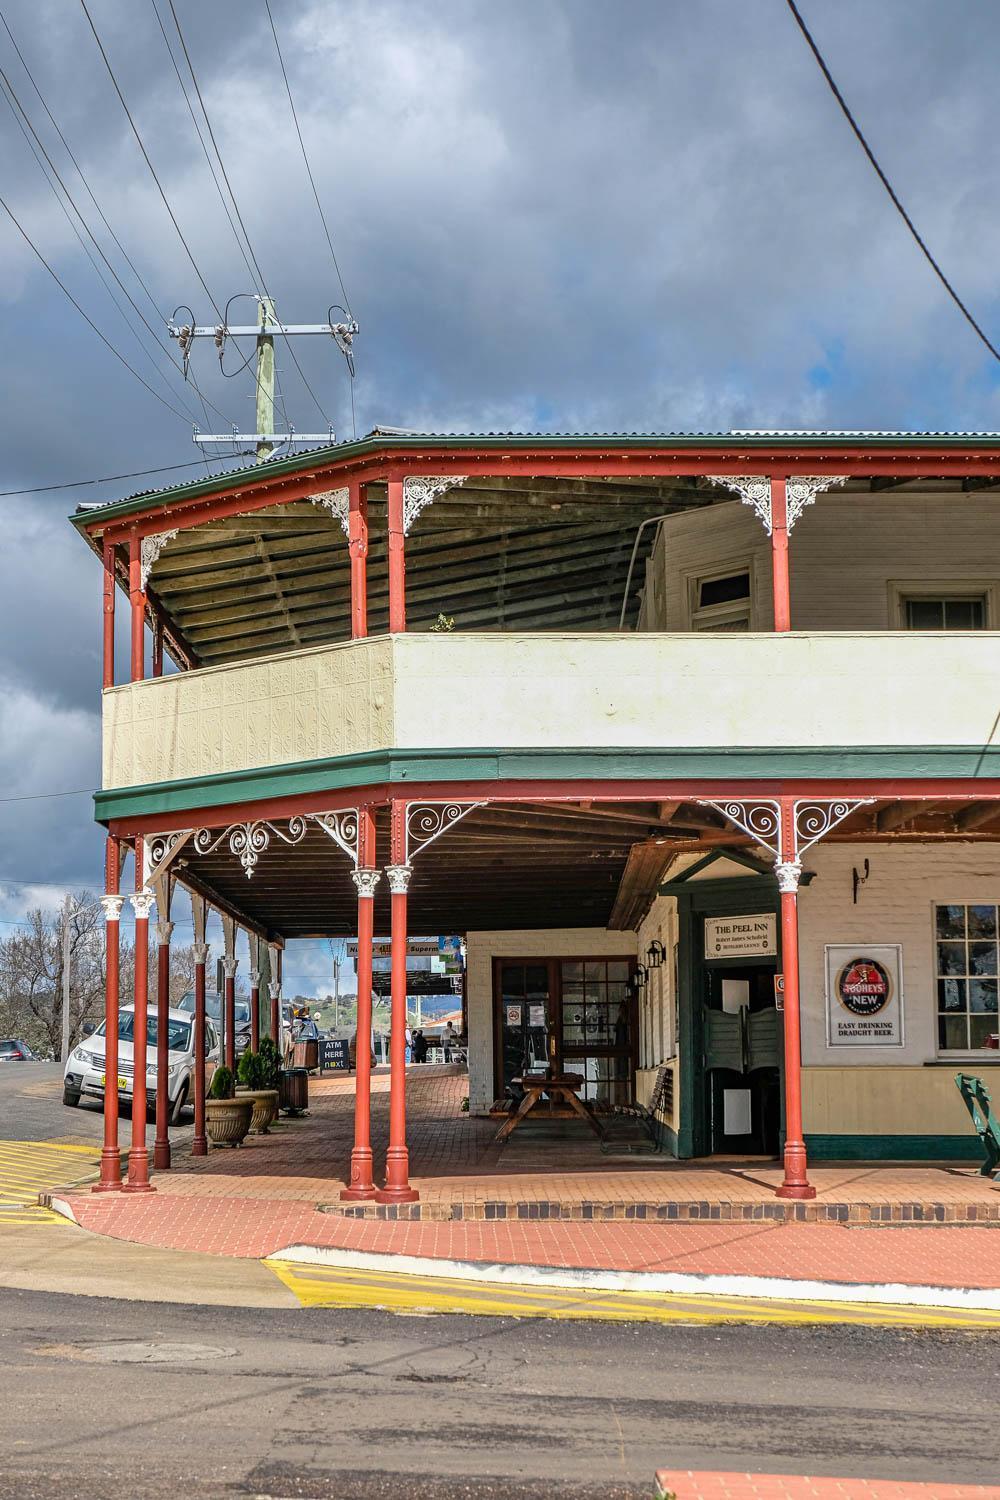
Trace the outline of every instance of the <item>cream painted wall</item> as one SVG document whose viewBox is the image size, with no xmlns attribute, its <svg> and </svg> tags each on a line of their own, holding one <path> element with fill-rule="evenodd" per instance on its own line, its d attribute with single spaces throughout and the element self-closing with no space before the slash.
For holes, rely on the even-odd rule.
<svg viewBox="0 0 1000 1500">
<path fill-rule="evenodd" d="M 563 928 L 521 931 L 469 932 L 466 937 L 470 1109 L 472 1113 L 487 1113 L 494 1100 L 494 1045 L 492 965 L 494 957 L 539 958 L 589 956 L 635 956 L 637 949 L 635 932 L 616 932 L 598 928 Z"/>
<path fill-rule="evenodd" d="M 1000 704 L 1000 634 L 687 634 L 675 635 L 417 635 L 375 639 L 277 656 L 260 662 L 188 672 L 108 690 L 104 695 L 104 786 L 120 787 L 326 758 L 385 748 L 563 748 L 985 744 L 994 736 Z"/>
<path fill-rule="evenodd" d="M 892 582 L 971 583 L 997 591 L 988 628 L 1000 630 L 1000 505 L 995 497 L 951 493 L 845 494 L 833 491 L 821 496 L 803 514 L 791 533 L 790 556 L 793 628 L 806 631 L 895 629 L 899 626 L 890 605 Z M 688 582 L 698 576 L 750 565 L 753 575 L 753 629 L 769 629 L 773 612 L 769 539 L 751 509 L 736 501 L 680 514 L 661 524 L 656 547 L 648 565 L 640 629 L 678 631 L 690 629 Z"/>
</svg>

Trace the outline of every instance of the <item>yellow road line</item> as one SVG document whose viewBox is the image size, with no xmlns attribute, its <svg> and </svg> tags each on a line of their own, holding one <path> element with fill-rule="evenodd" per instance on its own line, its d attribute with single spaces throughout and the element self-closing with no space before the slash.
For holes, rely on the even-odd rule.
<svg viewBox="0 0 1000 1500">
<path fill-rule="evenodd" d="M 593 1320 L 715 1324 L 728 1323 L 844 1324 L 1000 1330 L 1000 1312 L 823 1301 L 796 1302 L 766 1299 L 625 1292 L 581 1291 L 462 1281 L 453 1277 L 431 1277 L 304 1265 L 275 1258 L 263 1261 L 306 1307 L 378 1307 L 401 1312 L 445 1312 L 503 1316 Z"/>
<path fill-rule="evenodd" d="M 0 1209 L 0 1230 L 11 1227 L 47 1227 L 67 1224 L 67 1220 L 50 1209 L 18 1205 L 14 1211 L 7 1209 Z"/>
<path fill-rule="evenodd" d="M 54 1145 L 49 1143 L 0 1140 L 0 1205 L 29 1205 L 34 1203 L 40 1191 L 78 1183 L 91 1179 L 96 1175 L 99 1162 L 99 1147 L 95 1145 Z"/>
</svg>

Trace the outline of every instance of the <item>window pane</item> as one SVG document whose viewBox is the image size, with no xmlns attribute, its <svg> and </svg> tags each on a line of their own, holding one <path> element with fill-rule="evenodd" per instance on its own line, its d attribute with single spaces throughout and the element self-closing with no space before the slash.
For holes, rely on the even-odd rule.
<svg viewBox="0 0 1000 1500">
<path fill-rule="evenodd" d="M 749 572 L 742 572 L 728 577 L 702 581 L 699 588 L 699 607 L 703 608 L 748 598 L 750 594 Z"/>
<path fill-rule="evenodd" d="M 953 1049 L 966 1050 L 968 1045 L 967 1036 L 967 1022 L 964 1016 L 949 1016 L 939 1016 L 939 1044 L 942 1049 Z"/>
<path fill-rule="evenodd" d="M 585 986 L 587 1002 L 602 1003 L 606 1002 L 607 996 L 607 990 L 605 984 L 590 982 Z"/>
<path fill-rule="evenodd" d="M 502 991 L 504 996 L 518 997 L 524 995 L 524 968 L 520 965 L 505 965 L 502 971 Z"/>
<path fill-rule="evenodd" d="M 950 942 L 939 942 L 937 946 L 938 962 L 938 975 L 959 975 L 966 972 L 966 948 L 964 943 Z"/>
<path fill-rule="evenodd" d="M 629 965 L 627 961 L 613 961 L 608 964 L 608 976 L 611 981 L 627 981 L 629 974 Z"/>
<path fill-rule="evenodd" d="M 938 979 L 938 1006 L 941 1011 L 963 1011 L 967 1008 L 966 979 Z"/>
<path fill-rule="evenodd" d="M 602 981 L 606 979 L 606 964 L 602 961 L 588 961 L 585 966 L 585 975 L 588 980 L 600 980 Z"/>
<path fill-rule="evenodd" d="M 971 1012 L 978 1013 L 996 1013 L 998 1008 L 997 991 L 997 981 L 989 979 L 974 979 L 969 981 L 969 1007 Z"/>
<path fill-rule="evenodd" d="M 989 1037 L 997 1033 L 997 1021 L 995 1016 L 973 1016 L 970 1023 L 970 1043 L 973 1048 L 986 1047 Z"/>
<path fill-rule="evenodd" d="M 969 944 L 969 973 L 979 975 L 997 974 L 997 949 L 995 941 L 989 942 L 973 942 Z"/>
<path fill-rule="evenodd" d="M 581 980 L 583 977 L 583 965 L 580 961 L 564 962 L 562 968 L 562 976 L 564 981 L 571 980 Z"/>
<path fill-rule="evenodd" d="M 961 905 L 938 905 L 936 909 L 936 917 L 937 935 L 941 938 L 959 938 L 965 936 L 966 908 Z M 984 908 L 972 908 L 978 912 Z"/>
<path fill-rule="evenodd" d="M 941 600 L 909 599 L 906 603 L 906 624 L 908 629 L 919 630 L 944 629 L 944 610 Z"/>
<path fill-rule="evenodd" d="M 983 604 L 981 599 L 967 599 L 945 601 L 945 624 L 947 629 L 958 630 L 983 629 Z"/>
<path fill-rule="evenodd" d="M 574 984 L 565 984 L 562 991 L 564 1001 L 568 1003 L 579 1004 L 583 1003 L 584 989 L 582 983 L 576 983 Z"/>
<path fill-rule="evenodd" d="M 611 1039 L 609 1008 L 603 1005 L 594 1005 L 588 1004 L 586 1011 L 586 1019 L 585 1023 L 588 1042 L 607 1044 Z"/>
<path fill-rule="evenodd" d="M 995 905 L 972 905 L 967 908 L 968 918 L 968 929 L 970 938 L 978 938 L 995 937 L 997 933 L 997 910 Z M 959 935 L 940 932 L 939 936 Z"/>
<path fill-rule="evenodd" d="M 546 965 L 532 965 L 525 968 L 525 993 L 530 996 L 539 997 L 547 997 L 548 989 L 548 973 Z"/>
<path fill-rule="evenodd" d="M 608 985 L 607 990 L 607 997 L 610 1003 L 615 1004 L 620 1004 L 626 1001 L 627 997 L 627 986 L 622 983 L 613 983 Z"/>
<path fill-rule="evenodd" d="M 584 1042 L 584 1010 L 581 1003 L 563 1003 L 563 1043 L 573 1043 L 578 1044 Z"/>
</svg>

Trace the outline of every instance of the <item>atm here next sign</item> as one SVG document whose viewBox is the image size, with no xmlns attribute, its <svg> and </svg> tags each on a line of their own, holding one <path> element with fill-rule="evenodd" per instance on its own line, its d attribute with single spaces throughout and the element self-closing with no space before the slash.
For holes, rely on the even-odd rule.
<svg viewBox="0 0 1000 1500">
<path fill-rule="evenodd" d="M 776 935 L 776 916 L 773 912 L 761 914 L 705 918 L 704 951 L 706 960 L 747 956 L 772 957 L 777 956 Z"/>
</svg>

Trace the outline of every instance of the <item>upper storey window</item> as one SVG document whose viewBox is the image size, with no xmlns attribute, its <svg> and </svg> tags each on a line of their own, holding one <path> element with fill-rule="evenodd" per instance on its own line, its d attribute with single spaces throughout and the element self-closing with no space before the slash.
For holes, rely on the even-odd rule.
<svg viewBox="0 0 1000 1500">
<path fill-rule="evenodd" d="M 745 569 L 704 576 L 693 580 L 691 604 L 691 628 L 697 631 L 721 631 L 730 632 L 749 631 L 751 614 L 751 587 L 750 570 Z"/>
<path fill-rule="evenodd" d="M 986 598 L 982 595 L 906 597 L 903 601 L 905 629 L 914 630 L 952 630 L 957 631 L 986 629 L 987 623 Z"/>
</svg>

